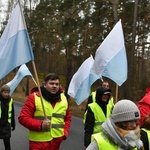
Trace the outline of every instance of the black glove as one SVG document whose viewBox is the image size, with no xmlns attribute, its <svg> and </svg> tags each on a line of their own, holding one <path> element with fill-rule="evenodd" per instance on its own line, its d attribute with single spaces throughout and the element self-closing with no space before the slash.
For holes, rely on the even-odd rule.
<svg viewBox="0 0 150 150">
<path fill-rule="evenodd" d="M 14 131 L 15 129 L 15 127 L 11 127 L 11 130 Z"/>
</svg>

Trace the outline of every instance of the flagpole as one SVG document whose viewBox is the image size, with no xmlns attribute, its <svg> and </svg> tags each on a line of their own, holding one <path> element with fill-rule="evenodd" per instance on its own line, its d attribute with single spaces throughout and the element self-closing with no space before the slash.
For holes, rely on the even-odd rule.
<svg viewBox="0 0 150 150">
<path fill-rule="evenodd" d="M 117 103 L 118 99 L 118 85 L 116 83 L 116 90 L 115 101 L 115 105 Z"/>
<path fill-rule="evenodd" d="M 36 86 L 38 86 L 37 82 L 35 80 L 33 76 L 32 79 Z"/>
<path fill-rule="evenodd" d="M 44 106 L 42 95 L 39 82 L 36 69 L 34 61 L 32 61 L 33 68 L 34 70 L 35 76 L 37 83 L 38 89 L 40 94 L 40 98 L 41 102 L 44 115 L 44 116 L 47 121 L 47 118 Z"/>
<path fill-rule="evenodd" d="M 38 89 L 40 94 L 40 98 L 43 111 L 45 119 L 47 120 L 47 118 L 44 106 L 43 99 L 42 100 L 42 95 L 39 82 L 36 69 L 34 61 L 32 61 L 34 71 L 37 83 Z M 19 5 L 21 12 L 21 16 L 22 14 L 23 20 L 22 18 L 24 25 L 24 27 L 26 27 L 26 23 L 25 22 L 23 13 L 21 5 L 20 0 L 18 0 Z"/>
</svg>

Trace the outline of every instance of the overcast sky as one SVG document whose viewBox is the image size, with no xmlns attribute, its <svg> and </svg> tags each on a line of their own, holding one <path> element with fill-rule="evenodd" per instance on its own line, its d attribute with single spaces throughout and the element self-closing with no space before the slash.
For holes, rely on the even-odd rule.
<svg viewBox="0 0 150 150">
<path fill-rule="evenodd" d="M 6 7 L 5 6 L 4 0 L 0 0 L 0 19 L 2 19 L 4 11 Z"/>
</svg>

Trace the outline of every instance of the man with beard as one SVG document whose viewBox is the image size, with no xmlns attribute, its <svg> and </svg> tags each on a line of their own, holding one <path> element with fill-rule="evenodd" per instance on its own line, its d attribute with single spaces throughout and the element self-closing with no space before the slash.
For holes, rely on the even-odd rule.
<svg viewBox="0 0 150 150">
<path fill-rule="evenodd" d="M 21 111 L 19 118 L 18 117 L 20 124 L 29 129 L 29 144 L 30 150 L 59 150 L 61 142 L 67 138 L 70 126 L 71 120 L 71 115 L 67 100 L 64 94 L 65 93 L 61 93 L 60 84 L 60 80 L 57 74 L 53 73 L 49 73 L 45 78 L 45 81 L 41 87 L 40 86 L 41 90 L 42 95 L 41 95 L 40 94 L 37 88 L 32 89 L 30 94 L 27 99 Z M 41 97 L 42 96 L 44 107 L 47 118 L 47 119 L 44 118 L 43 109 L 42 110 L 40 95 Z"/>
<path fill-rule="evenodd" d="M 92 138 L 93 140 L 86 150 L 100 150 L 104 149 L 113 150 L 142 150 L 143 148 L 143 144 L 141 140 L 140 139 L 140 128 L 138 124 L 138 120 L 140 119 L 140 112 L 136 104 L 129 100 L 124 100 L 126 99 L 118 101 L 116 104 L 115 104 L 111 115 L 101 126 L 101 130 L 99 133 L 95 134 L 93 134 Z"/>
<path fill-rule="evenodd" d="M 93 103 L 88 104 L 88 108 L 85 113 L 84 116 L 84 131 L 85 129 L 84 136 L 84 146 L 86 147 L 90 144 L 91 140 L 91 138 L 92 134 L 97 133 L 100 131 L 100 125 L 110 116 L 111 112 L 112 111 L 108 105 L 109 100 L 111 95 L 111 90 L 107 88 L 103 87 L 99 87 L 96 92 L 96 96 L 94 97 L 95 99 Z"/>
<path fill-rule="evenodd" d="M 15 116 L 14 111 L 13 100 L 9 95 L 10 91 L 10 87 L 6 85 L 4 85 L 1 87 L 0 96 L 0 139 L 3 139 L 4 144 L 5 148 L 5 150 L 11 150 L 10 138 L 11 136 L 11 131 L 15 130 Z"/>
</svg>

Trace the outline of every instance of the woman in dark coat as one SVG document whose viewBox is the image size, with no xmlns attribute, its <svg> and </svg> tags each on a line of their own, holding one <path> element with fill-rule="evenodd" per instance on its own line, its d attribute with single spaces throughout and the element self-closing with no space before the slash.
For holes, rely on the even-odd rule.
<svg viewBox="0 0 150 150">
<path fill-rule="evenodd" d="M 1 88 L 0 95 L 0 139 L 3 139 L 4 144 L 5 148 L 5 150 L 11 150 L 10 141 L 11 134 L 11 130 L 15 130 L 15 118 L 14 111 L 13 100 L 9 95 L 10 90 L 9 86 L 5 85 L 4 84 Z"/>
</svg>

